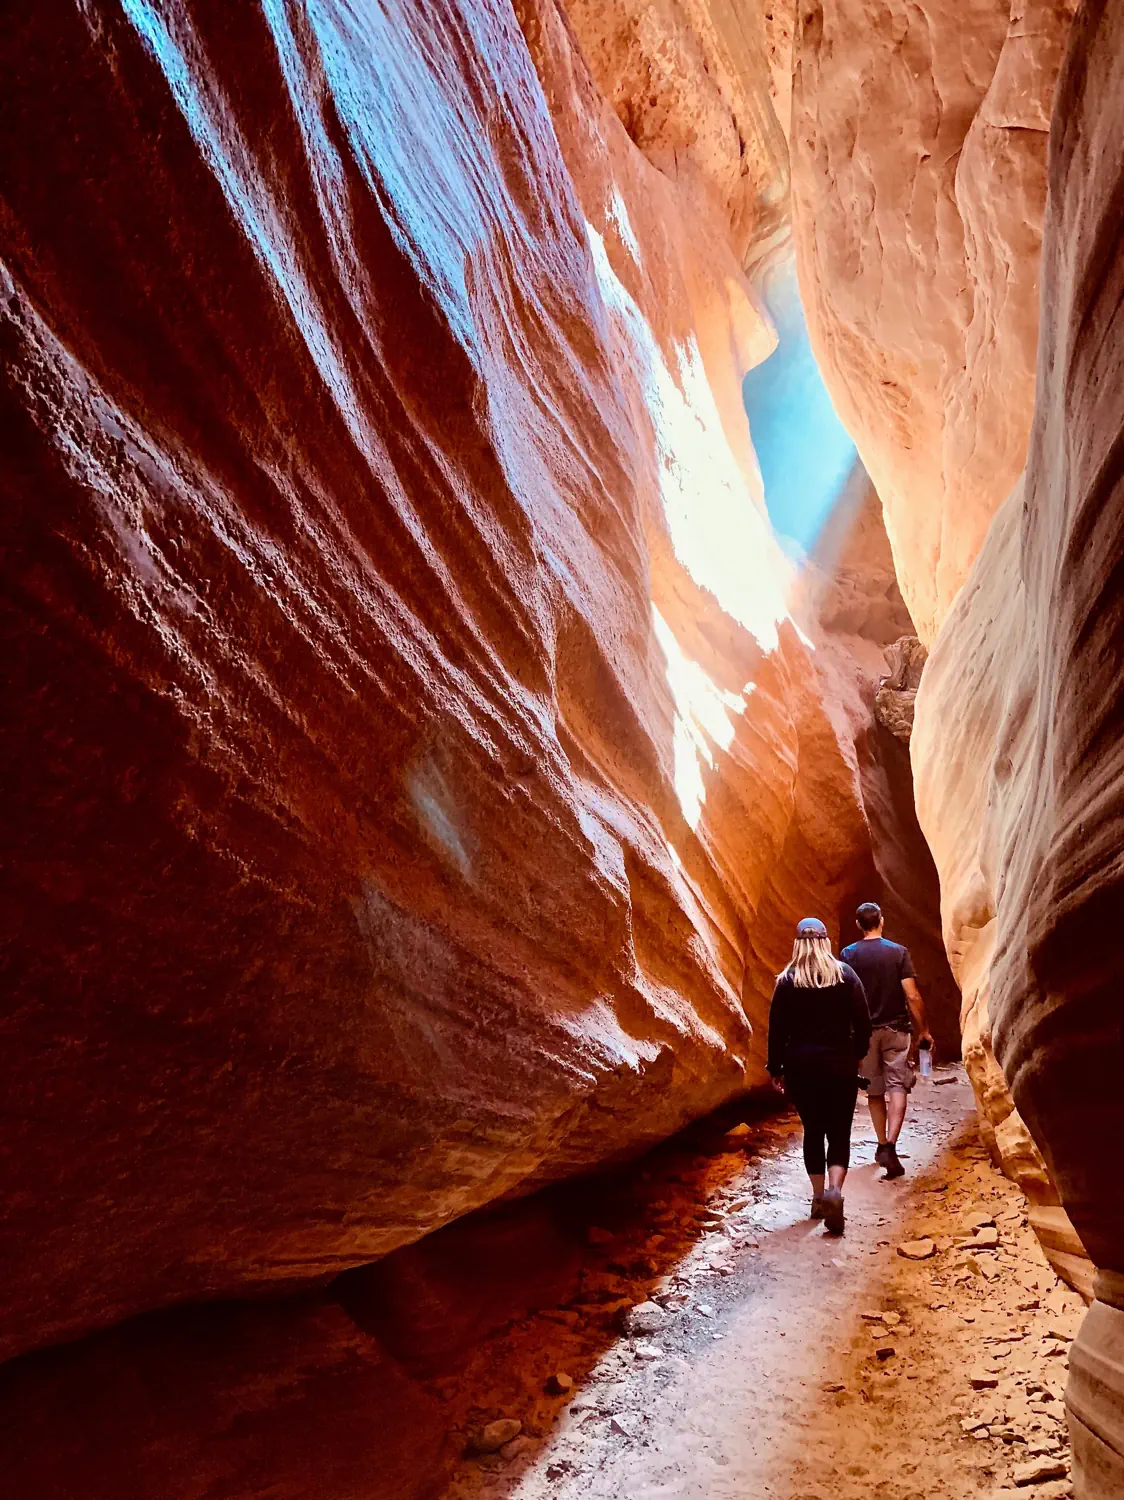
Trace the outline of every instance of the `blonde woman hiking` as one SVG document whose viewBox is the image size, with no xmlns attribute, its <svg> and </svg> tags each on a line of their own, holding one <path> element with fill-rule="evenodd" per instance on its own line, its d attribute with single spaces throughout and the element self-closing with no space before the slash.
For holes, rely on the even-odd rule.
<svg viewBox="0 0 1124 1500">
<path fill-rule="evenodd" d="M 850 1136 L 858 1089 L 858 1068 L 869 1047 L 872 1027 L 862 984 L 854 970 L 833 955 L 827 928 L 817 918 L 805 918 L 798 924 L 791 962 L 777 978 L 770 1011 L 767 1067 L 775 1088 L 784 1092 L 796 1108 L 803 1126 L 803 1157 L 812 1187 L 811 1217 L 823 1219 L 828 1233 L 841 1234 L 844 1228 L 843 1186 L 850 1160 Z"/>
</svg>

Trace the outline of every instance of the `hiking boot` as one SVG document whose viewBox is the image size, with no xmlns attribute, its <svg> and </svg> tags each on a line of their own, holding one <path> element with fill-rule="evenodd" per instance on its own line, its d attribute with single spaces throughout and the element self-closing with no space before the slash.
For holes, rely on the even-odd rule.
<svg viewBox="0 0 1124 1500">
<path fill-rule="evenodd" d="M 905 1170 L 900 1161 L 894 1143 L 887 1143 L 884 1156 L 881 1163 L 885 1169 L 886 1180 L 898 1178 L 905 1174 Z"/>
<path fill-rule="evenodd" d="M 814 1220 L 822 1220 L 825 1216 L 825 1205 L 824 1196 L 820 1194 L 814 1194 L 811 1201 L 810 1218 Z"/>
<path fill-rule="evenodd" d="M 825 1191 L 823 1197 L 825 1230 L 830 1234 L 837 1235 L 844 1233 L 844 1199 L 840 1190 L 830 1188 Z"/>
</svg>

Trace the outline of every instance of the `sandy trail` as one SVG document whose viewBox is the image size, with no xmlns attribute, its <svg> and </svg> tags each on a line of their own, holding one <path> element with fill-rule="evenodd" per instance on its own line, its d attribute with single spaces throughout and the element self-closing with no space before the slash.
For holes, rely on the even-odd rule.
<svg viewBox="0 0 1124 1500">
<path fill-rule="evenodd" d="M 754 1125 L 701 1151 L 672 1147 L 615 1185 L 602 1206 L 579 1293 L 565 1308 L 548 1310 L 489 1342 L 442 1392 L 465 1439 L 497 1417 L 522 1422 L 522 1433 L 498 1454 L 464 1459 L 444 1495 L 449 1500 L 485 1495 L 523 1500 L 866 1500 L 961 1500 L 1004 1491 L 1043 1498 L 1069 1494 L 1061 1398 L 1068 1342 L 1080 1318 L 1081 1300 L 1058 1283 L 1025 1223 L 1023 1198 L 990 1164 L 977 1141 L 971 1091 L 958 1067 L 943 1085 L 920 1084 L 901 1144 L 908 1176 L 890 1184 L 872 1164 L 874 1140 L 862 1100 L 857 1110 L 845 1237 L 833 1240 L 809 1219 L 796 1125 L 787 1119 Z M 657 1327 L 632 1337 L 619 1330 L 624 1297 L 635 1303 L 658 1298 Z M 933 1256 L 918 1262 L 902 1258 L 898 1246 L 926 1234 L 934 1240 Z M 547 1394 L 550 1375 L 560 1370 L 575 1380 L 568 1394 Z M 1015 1486 L 1027 1467 L 1058 1476 Z M 971 1219 L 995 1221 L 973 1234 Z"/>
</svg>

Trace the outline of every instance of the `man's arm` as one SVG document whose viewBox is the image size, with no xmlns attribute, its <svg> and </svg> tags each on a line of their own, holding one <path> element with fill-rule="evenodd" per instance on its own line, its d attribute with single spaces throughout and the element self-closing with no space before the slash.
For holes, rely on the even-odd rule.
<svg viewBox="0 0 1124 1500">
<path fill-rule="evenodd" d="M 905 977 L 901 981 L 912 1023 L 912 1039 L 908 1056 L 910 1066 L 917 1066 L 919 1049 L 922 1041 L 927 1041 L 929 1048 L 933 1048 L 933 1039 L 928 1027 L 924 1003 L 915 979 L 911 977 Z"/>
</svg>

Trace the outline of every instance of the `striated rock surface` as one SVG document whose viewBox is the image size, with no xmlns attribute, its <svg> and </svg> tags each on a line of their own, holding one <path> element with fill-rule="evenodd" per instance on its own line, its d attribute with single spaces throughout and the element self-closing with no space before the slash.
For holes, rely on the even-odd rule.
<svg viewBox="0 0 1124 1500">
<path fill-rule="evenodd" d="M 1073 0 L 922 1 L 818 0 L 808 7 L 767 6 L 770 44 L 781 71 L 793 24 L 790 140 L 794 223 L 800 277 L 812 342 L 832 396 L 882 499 L 904 596 L 922 641 L 931 642 L 983 541 L 989 522 L 1022 471 L 1033 402 L 1046 141 L 1054 85 Z"/>
<path fill-rule="evenodd" d="M 978 1034 L 985 1071 L 988 1035 L 1021 1116 L 1040 1145 L 1072 1226 L 1097 1268 L 1096 1301 L 1073 1351 L 1070 1400 L 1076 1476 L 1086 1495 L 1110 1495 L 1124 1489 L 1124 1365 L 1122 1361 L 1124 1206 L 1104 1182 L 1124 1127 L 1121 1015 L 1118 980 L 1119 914 L 1124 893 L 1119 846 L 1124 794 L 1120 714 L 1120 650 L 1124 627 L 1124 594 L 1120 587 L 1124 502 L 1121 436 L 1124 431 L 1124 261 L 1119 250 L 1124 211 L 1124 153 L 1119 104 L 1124 95 L 1124 19 L 1118 6 L 1093 0 L 1077 16 L 1058 90 L 1050 148 L 1050 195 L 1042 262 L 1042 328 L 1036 409 L 1024 484 L 1003 508 L 931 654 L 920 692 L 913 748 L 920 816 L 941 871 L 945 933 L 965 993 L 966 1033 Z M 997 1086 L 992 1117 L 1001 1149 L 1010 1116 L 1000 1117 L 1005 1092 Z M 1065 1224 L 1056 1213 L 1043 1222 L 1057 1244 L 1065 1240 Z"/>
<path fill-rule="evenodd" d="M 3 1089 L 1 1356 L 179 1301 L 300 1288 L 390 1252 L 477 1208 L 643 1147 L 761 1079 L 762 1018 L 796 918 L 816 909 L 836 925 L 864 891 L 871 841 L 846 706 L 786 613 L 790 569 L 766 523 L 739 383 L 773 338 L 741 270 L 756 223 L 766 245 L 775 231 L 768 145 L 734 106 L 752 183 L 744 199 L 710 133 L 680 182 L 634 145 L 552 0 L 440 0 L 280 9 L 189 0 L 76 1 L 8 16 L 0 56 L 0 332 L 6 696 Z"/>
<path fill-rule="evenodd" d="M 919 694 L 911 748 L 918 815 L 939 869 L 945 945 L 961 992 L 962 1054 L 978 1100 L 982 1133 L 994 1157 L 1021 1186 L 1034 1210 L 1058 1207 L 1060 1196 L 1041 1152 L 1015 1104 L 1008 1079 L 995 1056 L 991 996 L 998 930 L 997 907 L 1007 840 L 1002 795 L 1012 771 L 1012 742 L 997 759 L 998 740 L 1033 731 L 1025 676 L 1032 668 L 1017 554 L 1022 486 L 996 519 L 980 559 L 931 654 Z M 1093 1272 L 1072 1229 L 1066 1245 L 1044 1237 L 1044 1246 L 1060 1275 L 1089 1295 Z M 990 585 L 979 585 L 984 569 L 993 576 Z"/>
<path fill-rule="evenodd" d="M 917 637 L 910 635 L 901 637 L 886 649 L 885 656 L 888 672 L 880 679 L 875 699 L 875 715 L 878 721 L 903 744 L 908 745 L 911 739 L 917 693 L 927 654 Z"/>
<path fill-rule="evenodd" d="M 771 75 L 763 36 L 750 10 L 733 0 L 566 0 L 565 13 L 595 80 L 631 138 L 649 160 L 691 200 L 707 205 L 727 224 L 732 245 L 744 264 L 757 263 L 789 235 L 788 151 L 770 95 Z"/>
</svg>

